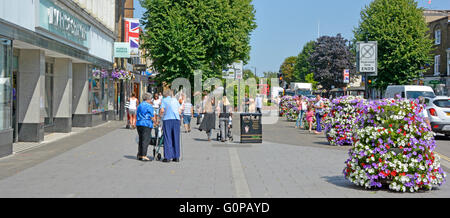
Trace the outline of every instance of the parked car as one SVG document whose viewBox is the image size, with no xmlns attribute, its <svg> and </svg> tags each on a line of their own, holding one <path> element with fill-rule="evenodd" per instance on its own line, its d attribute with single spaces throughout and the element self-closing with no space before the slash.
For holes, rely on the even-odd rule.
<svg viewBox="0 0 450 218">
<path fill-rule="evenodd" d="M 436 96 L 433 90 L 430 86 L 407 85 L 406 85 L 396 85 L 392 86 L 388 86 L 385 93 L 385 98 L 395 98 L 397 94 L 401 96 L 399 97 L 410 99 L 416 99 L 420 96 L 428 98 L 432 98 L 436 97 Z"/>
<path fill-rule="evenodd" d="M 448 137 L 450 137 L 450 97 L 446 96 L 436 96 L 438 97 L 430 98 L 425 98 L 426 100 L 426 105 L 427 105 L 426 109 L 428 113 L 430 122 L 432 129 L 433 132 L 438 133 L 444 134 Z"/>
</svg>

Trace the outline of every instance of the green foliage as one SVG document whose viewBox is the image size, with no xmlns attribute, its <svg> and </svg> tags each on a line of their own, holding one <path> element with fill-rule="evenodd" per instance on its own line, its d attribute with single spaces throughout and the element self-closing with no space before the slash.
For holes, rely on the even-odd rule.
<svg viewBox="0 0 450 218">
<path fill-rule="evenodd" d="M 146 27 L 142 47 L 148 49 L 155 69 L 161 73 L 157 79 L 168 83 L 181 76 L 193 81 L 193 71 L 198 70 L 203 70 L 203 78 L 220 77 L 223 67 L 238 60 L 243 60 L 245 64 L 249 60 L 250 44 L 250 33 L 256 28 L 254 8 L 250 0 L 236 0 L 232 1 L 226 0 L 140 0 L 142 6 L 147 10 L 140 22 Z"/>
<path fill-rule="evenodd" d="M 314 71 L 309 61 L 309 58 L 314 51 L 315 49 L 315 41 L 309 41 L 303 48 L 301 52 L 297 57 L 295 65 L 294 73 L 294 77 L 295 81 L 300 82 L 305 82 L 306 80 L 306 76 Z"/>
<path fill-rule="evenodd" d="M 307 83 L 311 83 L 313 86 L 313 90 L 316 90 L 317 88 L 317 86 L 318 82 L 314 80 L 314 73 L 310 73 L 306 75 L 305 78 L 305 82 Z"/>
<path fill-rule="evenodd" d="M 295 80 L 294 75 L 294 68 L 296 63 L 297 57 L 293 56 L 286 58 L 280 68 L 281 73 L 282 72 L 284 80 L 289 83 L 294 81 Z"/>
<path fill-rule="evenodd" d="M 354 31 L 356 41 L 363 41 L 367 38 L 370 41 L 378 41 L 378 77 L 374 84 L 378 88 L 385 89 L 389 84 L 402 85 L 410 84 L 415 79 L 420 78 L 420 74 L 426 71 L 425 66 L 432 62 L 431 52 L 433 44 L 427 33 L 429 30 L 423 16 L 423 8 L 418 8 L 416 0 L 374 0 L 370 5 L 365 7 L 361 13 L 361 20 L 359 26 Z"/>
</svg>

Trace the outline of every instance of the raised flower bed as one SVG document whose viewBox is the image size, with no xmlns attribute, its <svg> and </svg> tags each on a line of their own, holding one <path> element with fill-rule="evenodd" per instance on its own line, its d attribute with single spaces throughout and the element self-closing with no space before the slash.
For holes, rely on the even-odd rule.
<svg viewBox="0 0 450 218">
<path fill-rule="evenodd" d="M 327 138 L 330 144 L 335 146 L 352 145 L 353 141 L 353 136 L 355 131 L 357 127 L 356 123 L 359 115 L 357 108 L 358 104 L 364 104 L 365 100 L 361 97 L 349 96 L 344 96 L 332 100 L 332 104 L 330 114 L 329 112 L 328 120 L 325 125 L 326 132 Z"/>
<path fill-rule="evenodd" d="M 358 104 L 357 111 L 360 115 L 357 119 L 357 127 L 355 133 L 354 145 L 349 153 L 350 157 L 346 162 L 346 166 L 343 172 L 346 178 L 356 185 L 365 187 L 366 189 L 387 186 L 392 190 L 400 192 L 415 192 L 422 189 L 430 190 L 433 186 L 442 185 L 445 181 L 446 175 L 440 166 L 440 157 L 434 152 L 435 146 L 434 133 L 432 133 L 420 114 L 422 109 L 416 101 L 401 99 L 402 100 L 386 99 L 385 100 L 373 101 L 363 104 Z"/>
</svg>

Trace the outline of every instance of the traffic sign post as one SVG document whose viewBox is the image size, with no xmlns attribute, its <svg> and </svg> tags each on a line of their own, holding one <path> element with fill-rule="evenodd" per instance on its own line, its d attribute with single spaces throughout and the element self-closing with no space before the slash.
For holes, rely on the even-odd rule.
<svg viewBox="0 0 450 218">
<path fill-rule="evenodd" d="M 377 64 L 378 56 L 378 46 L 376 41 L 367 41 L 365 42 L 357 42 L 357 66 L 358 72 L 363 73 L 364 73 L 365 83 L 365 97 L 368 98 L 368 76 L 377 76 L 378 74 L 378 62 Z"/>
</svg>

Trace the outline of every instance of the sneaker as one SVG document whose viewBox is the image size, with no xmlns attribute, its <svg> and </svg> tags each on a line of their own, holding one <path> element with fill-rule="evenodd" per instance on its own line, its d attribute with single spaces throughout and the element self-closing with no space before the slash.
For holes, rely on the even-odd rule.
<svg viewBox="0 0 450 218">
<path fill-rule="evenodd" d="M 179 162 L 181 161 L 177 158 L 173 159 L 173 162 Z"/>
</svg>

